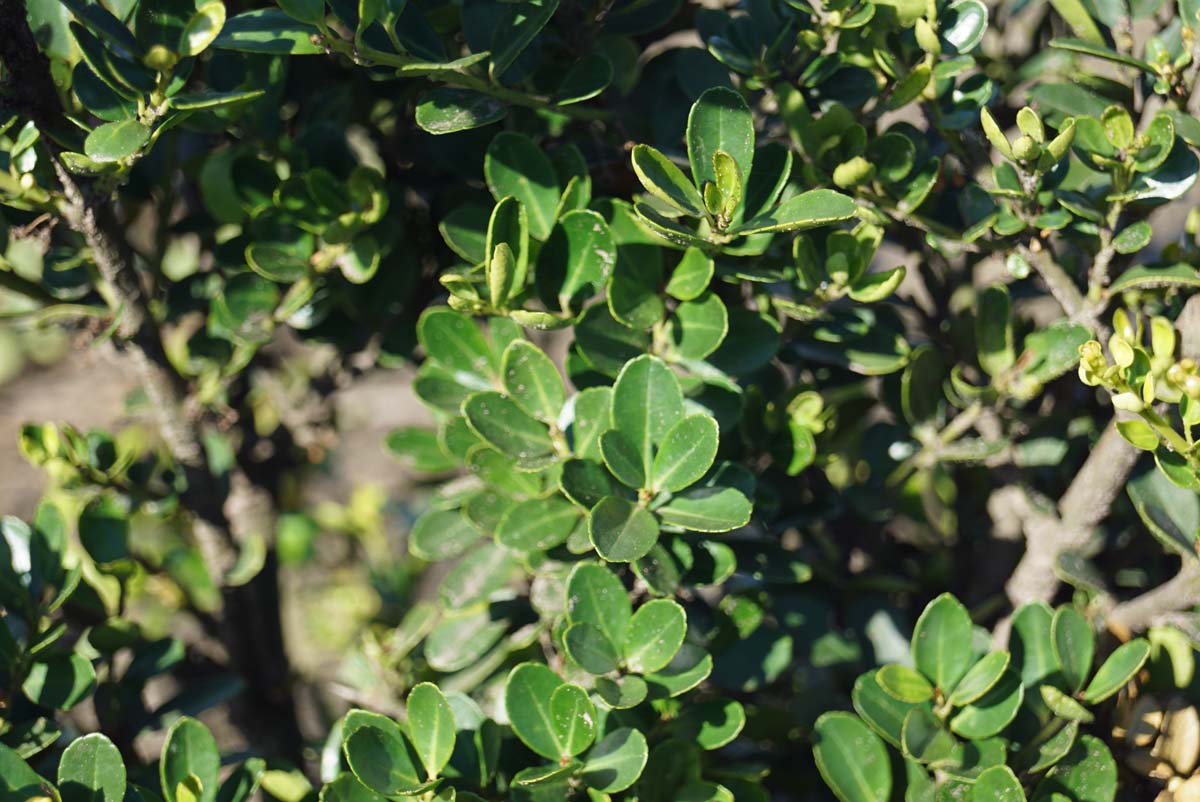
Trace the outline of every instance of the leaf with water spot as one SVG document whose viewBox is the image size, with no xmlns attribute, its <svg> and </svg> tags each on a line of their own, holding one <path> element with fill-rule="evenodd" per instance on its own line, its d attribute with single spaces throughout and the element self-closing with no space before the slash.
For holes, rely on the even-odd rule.
<svg viewBox="0 0 1200 802">
<path fill-rule="evenodd" d="M 886 802 L 891 798 L 892 778 L 890 763 L 884 744 L 864 723 L 851 714 L 843 712 L 829 712 L 821 715 L 814 724 L 814 757 L 819 771 L 825 782 L 841 802 Z"/>
<path fill-rule="evenodd" d="M 501 362 L 501 375 L 505 392 L 527 412 L 543 422 L 552 423 L 557 420 L 565 401 L 565 392 L 562 380 L 553 362 L 539 347 L 525 340 L 515 340 L 505 349 Z"/>
<path fill-rule="evenodd" d="M 912 640 L 912 653 L 915 666 L 940 689 L 947 692 L 952 690 L 971 665 L 973 657 L 971 650 L 972 623 L 966 609 L 951 595 L 947 593 L 936 598 L 925 608 L 915 625 Z"/>
<path fill-rule="evenodd" d="M 470 396 L 463 402 L 462 411 L 473 431 L 498 450 L 515 461 L 518 467 L 528 469 L 538 469 L 546 466 L 555 459 L 555 446 L 548 427 L 525 412 L 513 399 L 498 392 L 480 392 Z"/>
<path fill-rule="evenodd" d="M 416 685 L 410 693 L 406 703 L 406 712 L 413 745 L 425 769 L 429 780 L 436 779 L 451 757 L 456 739 L 456 723 L 451 707 L 442 693 L 435 685 L 427 682 Z"/>
<path fill-rule="evenodd" d="M 654 599 L 641 606 L 633 615 L 628 625 L 623 648 L 624 659 L 629 670 L 635 673 L 647 674 L 657 671 L 668 665 L 682 645 L 687 629 L 686 615 L 682 607 L 674 601 L 666 599 Z"/>
<path fill-rule="evenodd" d="M 610 562 L 632 562 L 647 554 L 656 542 L 659 534 L 659 527 L 654 515 L 645 509 L 624 498 L 609 496 L 598 502 L 589 515 L 588 529 L 591 542 L 601 557 Z"/>
</svg>

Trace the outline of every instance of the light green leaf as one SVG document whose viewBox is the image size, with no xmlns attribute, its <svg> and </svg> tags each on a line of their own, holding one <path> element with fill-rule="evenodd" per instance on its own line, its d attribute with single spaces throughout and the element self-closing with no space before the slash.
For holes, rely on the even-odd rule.
<svg viewBox="0 0 1200 802">
<path fill-rule="evenodd" d="M 683 399 L 678 380 L 665 363 L 653 356 L 644 355 L 628 362 L 619 374 L 613 388 L 612 427 L 627 438 L 637 454 L 641 454 L 642 476 L 652 476 L 655 447 L 683 415 Z"/>
<path fill-rule="evenodd" d="M 1054 796 L 1059 794 L 1072 802 L 1112 802 L 1115 797 L 1117 788 L 1117 768 L 1110 751 L 1103 741 L 1091 735 L 1082 734 L 1064 758 L 1056 764 L 1038 785 L 1034 794 L 1035 799 L 1057 801 Z"/>
<path fill-rule="evenodd" d="M 558 743 L 560 744 L 561 756 L 573 756 L 581 753 L 594 742 L 595 734 L 596 710 L 586 691 L 578 686 L 570 684 L 563 684 L 552 693 L 550 704 L 550 713 Z"/>
<path fill-rule="evenodd" d="M 84 699 L 94 690 L 96 683 L 96 674 L 91 662 L 77 653 L 44 656 L 32 664 L 21 687 L 27 697 L 41 706 L 61 710 L 69 710 Z"/>
<path fill-rule="evenodd" d="M 87 136 L 84 145 L 84 151 L 89 158 L 98 163 L 117 162 L 131 157 L 136 154 L 146 145 L 150 138 L 150 129 L 138 120 L 131 119 L 118 122 L 105 123 L 94 130 Z"/>
<path fill-rule="evenodd" d="M 415 556 L 426 561 L 435 562 L 451 559 L 461 554 L 482 537 L 482 533 L 459 510 L 448 510 L 430 509 L 421 515 L 414 523 L 409 535 L 408 544 L 410 552 Z"/>
<path fill-rule="evenodd" d="M 385 796 L 408 793 L 422 787 L 420 760 L 398 725 L 386 716 L 356 710 L 348 713 L 343 725 L 343 751 L 347 764 L 357 779 L 370 790 Z"/>
<path fill-rule="evenodd" d="M 504 454 L 515 460 L 518 466 L 532 468 L 543 467 L 554 459 L 555 447 L 547 426 L 529 415 L 510 398 L 497 392 L 484 392 L 471 395 L 463 404 L 462 411 L 473 431 Z"/>
<path fill-rule="evenodd" d="M 417 325 L 418 338 L 430 359 L 456 373 L 482 377 L 493 375 L 496 368 L 493 355 L 478 325 L 468 315 L 443 307 L 432 307 L 422 313 Z M 477 381 L 473 384 L 476 389 L 485 389 L 486 383 Z"/>
<path fill-rule="evenodd" d="M 600 292 L 612 275 L 617 258 L 617 247 L 611 231 L 602 216 L 592 210 L 573 210 L 565 214 L 554 227 L 538 258 L 536 280 L 539 295 L 548 308 L 561 310 L 564 314 L 575 315 L 581 310 L 585 302 Z"/>
<path fill-rule="evenodd" d="M 434 135 L 441 135 L 479 128 L 500 121 L 508 115 L 508 108 L 503 102 L 491 96 L 469 89 L 441 86 L 425 93 L 419 99 L 415 113 L 416 124 L 423 130 Z"/>
<path fill-rule="evenodd" d="M 312 38 L 320 33 L 315 26 L 295 20 L 279 9 L 269 8 L 244 12 L 227 20 L 211 46 L 218 48 L 243 52 L 278 55 L 315 55 L 324 53 L 324 47 Z"/>
<path fill-rule="evenodd" d="M 656 511 L 665 523 L 681 527 L 692 531 L 713 533 L 730 531 L 748 523 L 752 510 L 752 503 L 739 489 L 717 485 L 700 485 L 677 494 Z"/>
<path fill-rule="evenodd" d="M 624 643 L 626 629 L 631 618 L 632 612 L 629 596 L 619 578 L 605 566 L 595 563 L 580 563 L 572 571 L 566 586 L 566 607 L 569 620 L 573 623 L 586 622 L 601 630 L 615 647 Z"/>
<path fill-rule="evenodd" d="M 570 625 L 564 633 L 563 640 L 567 654 L 582 668 L 592 674 L 601 675 L 615 671 L 618 667 L 620 658 L 616 648 L 602 630 L 590 623 L 581 621 Z"/>
<path fill-rule="evenodd" d="M 220 33 L 226 19 L 226 10 L 222 0 L 212 0 L 202 4 L 194 13 L 184 29 L 179 42 L 178 51 L 183 57 L 192 57 L 198 55 L 208 48 Z"/>
<path fill-rule="evenodd" d="M 1010 653 L 1001 651 L 988 654 L 973 665 L 956 685 L 949 697 L 950 703 L 957 707 L 976 701 L 994 686 L 1004 674 L 1010 662 Z"/>
<path fill-rule="evenodd" d="M 685 359 L 702 360 L 718 349 L 729 331 L 728 313 L 725 306 L 718 295 L 708 290 L 692 300 L 681 302 L 676 308 L 672 324 L 672 335 L 676 353 Z"/>
<path fill-rule="evenodd" d="M 686 178 L 681 170 L 664 155 L 652 147 L 642 144 L 634 147 L 632 154 L 632 165 L 637 176 L 645 189 L 652 195 L 693 217 L 702 218 L 706 216 L 704 201 L 696 187 Z"/>
<path fill-rule="evenodd" d="M 1013 771 L 1007 766 L 994 766 L 985 770 L 978 776 L 972 789 L 970 799 L 974 802 L 1025 802 L 1026 798 L 1023 788 Z"/>
<path fill-rule="evenodd" d="M 963 737 L 973 740 L 988 738 L 1001 732 L 1015 717 L 1024 697 L 1024 687 L 1015 671 L 1007 671 L 987 693 L 965 706 L 951 719 L 950 726 L 955 733 Z"/>
<path fill-rule="evenodd" d="M 914 704 L 928 701 L 934 697 L 934 688 L 925 677 L 913 669 L 897 664 L 890 664 L 882 667 L 876 672 L 875 679 L 880 688 L 899 701 Z"/>
<path fill-rule="evenodd" d="M 666 293 L 680 301 L 688 301 L 698 298 L 707 289 L 715 271 L 714 260 L 701 249 L 693 247 L 687 249 L 675 268 L 665 289 Z"/>
<path fill-rule="evenodd" d="M 425 769 L 429 780 L 436 779 L 449 760 L 455 745 L 456 724 L 452 709 L 440 690 L 433 684 L 427 682 L 417 684 L 410 693 L 406 703 L 406 712 L 413 745 Z"/>
<path fill-rule="evenodd" d="M 501 545 L 519 552 L 543 551 L 564 543 L 579 523 L 581 514 L 577 507 L 562 497 L 556 496 L 548 499 L 533 499 L 521 502 L 511 507 L 504 513 L 496 527 L 495 538 Z"/>
</svg>

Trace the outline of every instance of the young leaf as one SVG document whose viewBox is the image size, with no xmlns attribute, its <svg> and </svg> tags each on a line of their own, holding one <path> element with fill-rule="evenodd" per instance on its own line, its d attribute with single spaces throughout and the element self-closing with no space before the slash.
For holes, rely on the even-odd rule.
<svg viewBox="0 0 1200 802">
<path fill-rule="evenodd" d="M 564 684 L 555 690 L 550 699 L 550 715 L 553 723 L 556 739 L 560 745 L 561 757 L 578 755 L 594 742 L 595 735 L 596 711 L 586 691 L 576 685 Z"/>
<path fill-rule="evenodd" d="M 897 664 L 890 664 L 882 667 L 876 672 L 875 679 L 880 688 L 896 699 L 911 704 L 921 703 L 933 699 L 934 689 L 927 679 L 918 672 L 908 667 Z"/>
<path fill-rule="evenodd" d="M 420 759 L 414 752 L 408 740 L 395 722 L 385 716 L 352 710 L 343 724 L 343 751 L 347 764 L 357 779 L 371 791 L 386 796 L 417 791 L 423 784 L 421 778 Z"/>
<path fill-rule="evenodd" d="M 555 451 L 554 442 L 546 425 L 530 416 L 509 397 L 496 392 L 474 393 L 464 401 L 462 410 L 473 431 L 501 452 L 515 460 L 519 466 L 542 467 L 554 458 Z"/>
<path fill-rule="evenodd" d="M 414 747 L 425 769 L 429 780 L 436 779 L 449 760 L 455 744 L 456 723 L 451 707 L 442 693 L 435 685 L 427 682 L 417 684 L 410 693 L 406 703 L 406 713 Z"/>
<path fill-rule="evenodd" d="M 956 685 L 948 698 L 950 703 L 957 707 L 976 701 L 994 686 L 1004 674 L 1010 662 L 1009 652 L 998 651 L 987 654 L 973 665 Z"/>
<path fill-rule="evenodd" d="M 741 236 L 747 236 L 759 233 L 805 230 L 850 219 L 855 215 L 857 207 L 851 198 L 835 191 L 826 189 L 814 189 L 792 197 L 768 212 L 731 229 L 729 233 Z"/>
<path fill-rule="evenodd" d="M 627 438 L 637 454 L 641 456 L 643 476 L 653 476 L 654 448 L 683 415 L 683 399 L 678 380 L 665 363 L 653 356 L 643 355 L 627 363 L 618 376 L 613 388 L 612 415 L 612 427 Z"/>
<path fill-rule="evenodd" d="M 658 151 L 648 145 L 636 145 L 632 153 L 632 165 L 641 183 L 650 194 L 693 217 L 701 218 L 706 216 L 704 200 L 697 189 L 669 159 Z"/>
<path fill-rule="evenodd" d="M 553 165 L 543 151 L 527 136 L 512 132 L 503 132 L 496 135 L 488 146 L 484 163 L 484 172 L 488 188 L 497 200 L 510 196 L 517 198 L 527 212 L 531 236 L 539 240 L 545 240 L 551 232 L 559 197 Z"/>
</svg>

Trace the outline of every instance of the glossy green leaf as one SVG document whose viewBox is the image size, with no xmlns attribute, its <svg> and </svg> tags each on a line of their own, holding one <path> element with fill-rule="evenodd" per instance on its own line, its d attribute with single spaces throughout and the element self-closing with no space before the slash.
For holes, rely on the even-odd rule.
<svg viewBox="0 0 1200 802">
<path fill-rule="evenodd" d="M 1011 768 L 1007 766 L 994 766 L 980 773 L 974 784 L 970 797 L 973 802 L 1025 802 L 1026 798 L 1023 787 Z"/>
<path fill-rule="evenodd" d="M 454 749 L 456 725 L 453 713 L 441 691 L 432 683 L 420 683 L 412 689 L 406 703 L 406 712 L 413 745 L 430 780 L 435 779 L 449 760 Z"/>
<path fill-rule="evenodd" d="M 588 521 L 589 538 L 599 555 L 609 562 L 633 562 L 648 553 L 658 539 L 659 527 L 653 514 L 623 498 L 610 496 L 601 500 L 591 511 Z"/>
<path fill-rule="evenodd" d="M 488 187 L 497 200 L 510 196 L 516 197 L 527 211 L 530 234 L 538 240 L 545 240 L 551 233 L 559 198 L 558 186 L 552 163 L 545 154 L 529 137 L 513 132 L 502 132 L 494 137 L 488 147 L 484 163 L 484 173 Z"/>
<path fill-rule="evenodd" d="M 718 183 L 712 160 L 717 151 L 725 151 L 741 169 L 743 180 L 749 180 L 754 154 L 754 135 L 753 118 L 745 101 L 739 93 L 731 89 L 717 86 L 705 91 L 693 105 L 689 114 L 686 133 L 688 156 L 696 187 L 702 187 L 708 182 Z"/>
<path fill-rule="evenodd" d="M 1115 694 L 1133 678 L 1145 663 L 1150 653 L 1149 642 L 1139 638 L 1121 645 L 1104 661 L 1082 694 L 1082 699 L 1089 704 L 1096 704 Z"/>
<path fill-rule="evenodd" d="M 63 802 L 120 802 L 124 797 L 126 786 L 126 770 L 119 750 L 104 734 L 94 733 L 76 739 L 63 751 L 58 770 L 58 786 Z"/>
<path fill-rule="evenodd" d="M 139 152 L 149 142 L 151 130 L 140 121 L 131 119 L 118 122 L 105 123 L 91 132 L 84 143 L 84 151 L 89 158 L 98 163 L 118 162 L 130 158 Z"/>
<path fill-rule="evenodd" d="M 522 466 L 541 467 L 554 459 L 555 446 L 547 426 L 529 415 L 509 397 L 496 392 L 485 392 L 471 395 L 463 404 L 463 412 L 472 428 L 479 436 Z"/>
<path fill-rule="evenodd" d="M 961 706 L 976 701 L 994 686 L 1004 674 L 1010 662 L 1009 652 L 997 651 L 984 656 L 972 666 L 955 686 L 948 699 L 953 706 Z"/>
<path fill-rule="evenodd" d="M 618 376 L 613 388 L 612 411 L 612 427 L 625 437 L 641 457 L 644 476 L 652 476 L 655 445 L 661 442 L 667 433 L 683 416 L 683 402 L 678 380 L 665 363 L 653 356 L 643 355 L 627 363 Z"/>
<path fill-rule="evenodd" d="M 1090 674 L 1095 650 L 1095 636 L 1090 623 L 1077 611 L 1071 607 L 1062 607 L 1055 613 L 1051 626 L 1051 638 L 1055 656 L 1063 679 L 1067 683 L 1067 691 L 1074 692 L 1080 691 Z"/>
<path fill-rule="evenodd" d="M 588 787 L 605 794 L 623 791 L 633 785 L 641 775 L 648 758 L 648 750 L 645 738 L 640 731 L 627 727 L 613 730 L 591 748 L 585 757 L 582 779 Z"/>
<path fill-rule="evenodd" d="M 576 506 L 562 497 L 553 497 L 548 499 L 532 499 L 515 504 L 504 513 L 496 527 L 495 536 L 498 543 L 519 552 L 530 552 L 547 550 L 563 543 L 580 522 L 581 514 Z"/>
<path fill-rule="evenodd" d="M 189 776 L 194 777 L 199 781 L 200 791 L 198 802 L 214 802 L 218 789 L 220 759 L 216 742 L 209 730 L 200 721 L 187 717 L 182 717 L 170 728 L 162 748 L 159 771 L 164 799 L 168 802 L 186 802 L 177 796 L 177 789 Z"/>
<path fill-rule="evenodd" d="M 717 350 L 729 332 L 728 312 L 720 297 L 711 291 L 707 291 L 692 300 L 681 302 L 676 308 L 672 324 L 672 335 L 676 353 L 685 359 L 703 360 Z"/>
<path fill-rule="evenodd" d="M 632 162 L 635 173 L 647 192 L 679 210 L 697 218 L 706 216 L 704 201 L 696 187 L 687 179 L 679 168 L 660 152 L 647 145 L 638 145 L 633 149 Z"/>
<path fill-rule="evenodd" d="M 243 52 L 278 55 L 312 55 L 324 53 L 323 47 L 312 39 L 318 32 L 318 28 L 292 18 L 279 9 L 269 8 L 244 12 L 226 20 L 219 34 L 212 43 L 212 47 Z"/>
<path fill-rule="evenodd" d="M 184 58 L 198 55 L 208 48 L 220 33 L 226 19 L 226 12 L 224 4 L 221 0 L 211 0 L 199 6 L 183 30 L 179 44 L 178 51 Z"/>
<path fill-rule="evenodd" d="M 814 725 L 814 757 L 819 771 L 825 782 L 841 802 L 886 802 L 891 798 L 892 782 L 891 769 L 884 743 L 864 724 L 851 714 L 839 712 L 821 714 Z"/>
<path fill-rule="evenodd" d="M 352 711 L 347 715 L 343 728 L 343 751 L 347 764 L 357 779 L 370 790 L 385 796 L 407 793 L 422 787 L 420 760 L 399 726 L 387 717 L 362 711 Z"/>
<path fill-rule="evenodd" d="M 600 628 L 590 623 L 581 621 L 571 624 L 564 633 L 563 640 L 567 654 L 582 668 L 592 674 L 601 675 L 616 671 L 621 660 L 616 647 Z"/>
<path fill-rule="evenodd" d="M 758 233 L 805 230 L 847 220 L 855 216 L 857 207 L 851 198 L 835 191 L 826 189 L 814 189 L 794 196 L 767 212 L 730 230 L 735 235 L 752 235 Z"/>
<path fill-rule="evenodd" d="M 594 563 L 580 563 L 572 571 L 566 586 L 566 606 L 569 619 L 573 623 L 586 622 L 600 629 L 615 647 L 624 643 L 626 629 L 632 616 L 632 609 L 628 594 L 618 577 L 605 566 Z"/>
<path fill-rule="evenodd" d="M 415 120 L 422 130 L 435 135 L 448 134 L 478 128 L 498 122 L 507 116 L 508 108 L 503 102 L 489 95 L 467 89 L 443 86 L 434 89 L 422 95 L 416 107 Z"/>
<path fill-rule="evenodd" d="M 704 476 L 715 459 L 718 443 L 718 428 L 715 420 L 706 415 L 692 415 L 678 421 L 663 437 L 661 445 L 655 455 L 651 474 L 653 489 L 676 492 L 690 486 Z"/>
<path fill-rule="evenodd" d="M 951 720 L 950 725 L 952 730 L 960 736 L 974 740 L 988 738 L 999 733 L 1013 721 L 1024 697 L 1024 687 L 1015 671 L 1010 671 L 1005 673 L 995 685 L 979 698 L 963 707 Z"/>
<path fill-rule="evenodd" d="M 1109 750 L 1103 741 L 1093 736 L 1085 734 L 1080 736 L 1067 755 L 1055 765 L 1037 787 L 1034 795 L 1034 799 L 1052 799 L 1052 795 L 1059 794 L 1074 802 L 1113 802 L 1117 788 L 1117 767 Z"/>
<path fill-rule="evenodd" d="M 30 666 L 21 688 L 29 699 L 45 707 L 62 710 L 69 710 L 78 704 L 94 690 L 96 683 L 96 674 L 91 662 L 79 654 L 71 654 L 44 656 Z"/>
<path fill-rule="evenodd" d="M 565 314 L 575 314 L 607 284 L 613 273 L 617 258 L 617 248 L 611 231 L 601 215 L 591 210 L 574 210 L 566 213 L 554 227 L 538 258 L 537 271 L 537 285 L 539 294 L 548 308 L 561 310 Z"/>
<path fill-rule="evenodd" d="M 544 422 L 551 423 L 557 421 L 565 399 L 565 393 L 562 381 L 554 364 L 542 350 L 526 340 L 515 340 L 504 352 L 501 363 L 501 374 L 505 392 L 530 414 Z"/>
<path fill-rule="evenodd" d="M 727 532 L 742 526 L 749 522 L 752 509 L 751 501 L 737 488 L 710 484 L 702 484 L 690 488 L 675 495 L 664 505 L 656 510 L 663 522 L 697 532 Z"/>
<path fill-rule="evenodd" d="M 899 701 L 914 704 L 927 701 L 934 697 L 934 689 L 927 679 L 918 672 L 908 667 L 897 664 L 890 664 L 882 667 L 876 673 L 876 683 L 887 693 Z"/>
<path fill-rule="evenodd" d="M 681 647 L 687 630 L 686 616 L 682 607 L 672 600 L 654 599 L 641 606 L 633 615 L 627 628 L 623 649 L 624 662 L 630 671 L 643 674 L 655 672 L 667 666 Z"/>
<path fill-rule="evenodd" d="M 915 666 L 940 689 L 944 691 L 952 690 L 972 664 L 971 643 L 972 623 L 966 610 L 951 594 L 943 594 L 932 601 L 921 614 L 914 628 L 912 639 L 912 653 Z"/>
</svg>

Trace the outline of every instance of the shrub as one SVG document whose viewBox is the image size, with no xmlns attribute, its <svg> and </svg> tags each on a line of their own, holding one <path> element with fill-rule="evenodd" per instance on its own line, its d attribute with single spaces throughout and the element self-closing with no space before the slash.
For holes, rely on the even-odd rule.
<svg viewBox="0 0 1200 802">
<path fill-rule="evenodd" d="M 449 800 L 704 802 L 838 798 L 842 801 L 1197 799 L 1200 740 L 1194 661 L 1200 599 L 1200 308 L 1195 185 L 1200 121 L 1191 114 L 1200 6 L 1162 4 L 749 0 L 737 5 L 615 0 L 277 0 L 0 0 L 0 279 L 5 314 L 27 330 L 52 327 L 113 348 L 138 381 L 128 425 L 108 432 L 37 421 L 21 430 L 20 449 L 50 480 L 34 516 L 0 523 L 0 800 L 183 802 Z M 431 424 L 394 429 L 385 444 L 425 485 L 390 505 L 368 486 L 342 504 L 313 502 L 302 485 L 339 447 L 335 394 L 363 377 L 405 370 Z M 337 673 L 299 673 L 282 634 L 280 576 L 312 577 L 357 567 L 378 603 L 364 613 L 322 597 L 321 630 L 346 639 Z M 389 533 L 411 511 L 401 549 Z"/>
</svg>

